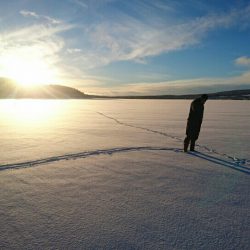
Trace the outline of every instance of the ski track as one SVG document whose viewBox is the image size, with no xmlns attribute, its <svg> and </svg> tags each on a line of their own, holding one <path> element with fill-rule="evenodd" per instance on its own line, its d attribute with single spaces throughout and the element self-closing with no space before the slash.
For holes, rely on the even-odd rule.
<svg viewBox="0 0 250 250">
<path fill-rule="evenodd" d="M 183 139 L 179 137 L 175 136 L 174 136 L 170 134 L 155 130 L 144 127 L 133 125 L 125 122 L 121 122 L 121 121 L 111 116 L 105 114 L 101 112 L 95 112 L 97 113 L 102 116 L 103 116 L 108 119 L 115 121 L 117 124 L 121 125 L 138 129 L 153 133 L 162 135 L 167 137 L 178 141 L 182 143 L 183 143 Z M 235 163 L 236 164 L 250 165 L 250 160 L 245 158 L 243 159 L 220 152 L 214 149 L 200 144 L 196 144 L 196 146 L 210 153 L 212 153 L 225 158 L 229 159 Z"/>
<path fill-rule="evenodd" d="M 178 148 L 156 147 L 144 146 L 140 146 L 142 147 L 126 147 L 116 148 L 104 149 L 89 151 L 75 153 L 56 156 L 49 157 L 41 159 L 28 161 L 24 162 L 8 164 L 0 165 L 0 171 L 13 169 L 17 169 L 33 167 L 54 162 L 56 162 L 66 160 L 72 160 L 81 158 L 85 158 L 93 156 L 104 155 L 111 155 L 117 153 L 133 152 L 138 151 L 165 151 L 182 152 L 182 150 Z"/>
</svg>

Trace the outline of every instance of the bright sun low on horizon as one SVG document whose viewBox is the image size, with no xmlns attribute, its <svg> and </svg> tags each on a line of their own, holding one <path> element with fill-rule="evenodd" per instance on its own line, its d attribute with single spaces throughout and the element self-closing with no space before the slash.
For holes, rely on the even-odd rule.
<svg viewBox="0 0 250 250">
<path fill-rule="evenodd" d="M 1 0 L 0 8 L 0 83 L 8 79 L 13 80 L 23 86 L 45 85 L 64 85 L 79 89 L 86 93 L 95 95 L 122 96 L 156 95 L 169 94 L 175 95 L 209 93 L 231 90 L 250 89 L 250 0 L 232 0 L 225 1 L 189 0 L 184 1 L 166 0 L 145 0 L 135 1 L 113 0 L 68 0 L 62 1 L 40 0 Z"/>
<path fill-rule="evenodd" d="M 56 82 L 56 76 L 55 72 L 51 69 L 47 63 L 41 59 L 37 58 L 22 58 L 18 56 L 17 56 L 10 55 L 5 57 L 3 61 L 4 63 L 2 69 L 2 73 L 4 76 L 13 80 L 17 83 L 23 86 L 27 87 L 31 87 L 37 85 L 52 83 Z"/>
</svg>

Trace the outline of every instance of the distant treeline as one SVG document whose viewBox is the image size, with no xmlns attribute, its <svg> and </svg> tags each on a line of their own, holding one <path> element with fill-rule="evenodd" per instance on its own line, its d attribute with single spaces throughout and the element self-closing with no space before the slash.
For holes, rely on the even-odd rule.
<svg viewBox="0 0 250 250">
<path fill-rule="evenodd" d="M 247 90 L 235 90 L 227 91 L 212 93 L 208 94 L 209 98 L 209 99 L 232 100 L 250 100 L 250 89 L 245 89 Z M 189 94 L 185 95 L 162 95 L 142 96 L 112 96 L 114 97 L 106 96 L 92 96 L 95 97 L 111 99 L 118 99 L 116 98 L 125 99 L 193 99 L 198 97 L 202 94 Z"/>
</svg>

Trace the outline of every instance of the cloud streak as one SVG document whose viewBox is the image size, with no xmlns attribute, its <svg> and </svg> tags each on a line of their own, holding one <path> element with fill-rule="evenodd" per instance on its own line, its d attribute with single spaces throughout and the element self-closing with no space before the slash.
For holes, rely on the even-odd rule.
<svg viewBox="0 0 250 250">
<path fill-rule="evenodd" d="M 235 64 L 237 65 L 246 66 L 250 66 L 250 57 L 245 56 L 241 56 L 243 57 L 240 57 L 235 60 Z"/>
<path fill-rule="evenodd" d="M 59 20 L 55 19 L 48 16 L 42 15 L 40 15 L 35 12 L 30 11 L 26 10 L 21 10 L 20 13 L 22 16 L 27 17 L 33 17 L 37 19 L 43 19 L 53 24 L 59 24 L 62 22 Z"/>
<path fill-rule="evenodd" d="M 84 58 L 78 57 L 79 61 L 89 67 L 94 67 L 108 64 L 112 62 L 121 61 L 127 61 L 144 62 L 149 57 L 156 56 L 161 54 L 184 49 L 191 46 L 198 44 L 213 30 L 228 28 L 239 24 L 243 25 L 249 22 L 250 10 L 249 7 L 243 10 L 234 10 L 228 13 L 218 14 L 214 14 L 197 18 L 177 24 L 169 23 L 165 19 L 161 19 L 154 22 L 155 17 L 149 17 L 153 20 L 146 22 L 124 13 L 119 13 L 119 20 L 115 22 L 111 19 L 106 18 L 100 23 L 91 25 L 86 31 L 89 42 L 92 46 L 82 53 Z"/>
<path fill-rule="evenodd" d="M 85 9 L 86 8 L 88 8 L 88 5 L 84 2 L 80 0 L 73 0 L 72 2 L 81 7 Z"/>
<path fill-rule="evenodd" d="M 158 95 L 171 94 L 175 95 L 182 94 L 192 94 L 209 93 L 217 91 L 229 90 L 241 88 L 244 89 L 250 88 L 250 71 L 248 71 L 238 76 L 230 77 L 212 78 L 204 78 L 184 79 L 171 81 L 153 82 L 143 82 L 131 83 L 123 85 L 110 87 L 106 86 L 86 86 L 85 90 L 90 93 L 99 94 L 99 95 L 104 94 L 113 96 L 118 95 Z"/>
<path fill-rule="evenodd" d="M 63 61 L 60 55 L 65 46 L 65 42 L 63 38 L 59 36 L 60 33 L 68 30 L 73 27 L 70 25 L 59 23 L 61 24 L 38 24 L 26 27 L 19 29 L 9 30 L 0 34 L 0 75 L 8 77 L 11 77 L 11 64 L 20 63 L 23 61 L 24 65 L 34 64 L 37 65 L 42 65 L 51 72 L 59 75 L 61 71 L 60 66 L 61 61 Z"/>
</svg>

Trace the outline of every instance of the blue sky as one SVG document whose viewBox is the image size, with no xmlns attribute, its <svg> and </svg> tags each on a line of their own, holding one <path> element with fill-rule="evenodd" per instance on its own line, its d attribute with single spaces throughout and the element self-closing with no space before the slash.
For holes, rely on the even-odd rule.
<svg viewBox="0 0 250 250">
<path fill-rule="evenodd" d="M 0 0 L 0 77 L 6 77 L 35 83 L 62 84 L 78 88 L 87 93 L 118 95 L 177 94 L 212 92 L 224 90 L 250 88 L 250 1 L 190 0 L 181 1 L 159 0 L 59 0 Z"/>
</svg>

